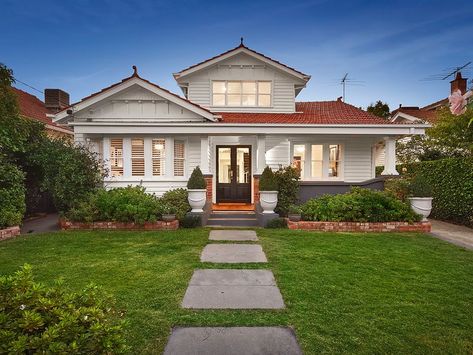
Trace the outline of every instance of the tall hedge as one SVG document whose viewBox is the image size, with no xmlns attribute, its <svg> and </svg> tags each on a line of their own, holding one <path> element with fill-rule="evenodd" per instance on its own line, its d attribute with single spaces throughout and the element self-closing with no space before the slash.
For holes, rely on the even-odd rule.
<svg viewBox="0 0 473 355">
<path fill-rule="evenodd" d="M 421 175 L 432 188 L 433 202 L 433 210 L 430 217 L 453 222 L 469 226 L 473 226 L 473 157 L 466 158 L 451 158 L 439 160 L 414 163 L 406 166 L 406 174 Z"/>
<path fill-rule="evenodd" d="M 0 229 L 21 224 L 22 219 L 25 211 L 25 190 L 23 180 L 24 182 L 24 173 L 14 165 L 5 161 L 0 156 Z"/>
</svg>

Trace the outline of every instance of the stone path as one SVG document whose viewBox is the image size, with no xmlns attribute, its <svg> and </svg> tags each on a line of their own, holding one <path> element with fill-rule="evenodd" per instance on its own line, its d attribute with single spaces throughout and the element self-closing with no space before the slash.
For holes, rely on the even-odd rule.
<svg viewBox="0 0 473 355">
<path fill-rule="evenodd" d="M 431 234 L 441 239 L 449 242 L 469 249 L 473 249 L 473 229 L 463 226 L 456 225 L 449 223 L 441 221 L 434 220 L 430 220 L 432 225 L 432 229 Z"/>
<path fill-rule="evenodd" d="M 194 271 L 182 303 L 182 308 L 203 309 L 280 309 L 285 307 L 283 299 L 275 280 L 272 271 L 264 269 L 199 269 Z M 207 354 L 211 355 L 280 354 L 302 354 L 296 338 L 292 330 L 288 328 L 278 327 L 188 327 L 184 328 L 174 328 L 164 352 L 165 355 Z M 266 263 L 267 259 L 260 245 L 244 243 L 213 243 L 206 246 L 202 252 L 201 257 L 201 262 L 220 263 Z M 210 232 L 209 239 L 213 241 L 246 241 L 253 242 L 258 240 L 255 231 L 233 230 L 219 230 Z"/>
</svg>

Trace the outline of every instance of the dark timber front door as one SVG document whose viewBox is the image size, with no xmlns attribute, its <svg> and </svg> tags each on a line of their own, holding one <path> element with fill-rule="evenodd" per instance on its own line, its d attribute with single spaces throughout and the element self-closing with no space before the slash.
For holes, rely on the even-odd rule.
<svg viewBox="0 0 473 355">
<path fill-rule="evenodd" d="M 251 203 L 251 146 L 217 146 L 217 165 L 216 163 L 217 173 L 216 196 L 217 203 L 225 202 Z"/>
</svg>

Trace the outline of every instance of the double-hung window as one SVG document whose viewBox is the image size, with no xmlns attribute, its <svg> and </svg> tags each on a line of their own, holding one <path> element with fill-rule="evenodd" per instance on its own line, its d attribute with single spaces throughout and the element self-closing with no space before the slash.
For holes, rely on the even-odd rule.
<svg viewBox="0 0 473 355">
<path fill-rule="evenodd" d="M 240 106 L 257 107 L 271 107 L 271 81 L 212 81 L 212 106 L 229 106 L 236 107 Z"/>
<path fill-rule="evenodd" d="M 152 176 L 164 176 L 165 172 L 165 168 L 166 148 L 165 139 L 152 139 Z"/>
<path fill-rule="evenodd" d="M 300 144 L 298 143 L 293 145 L 293 166 L 297 168 L 300 172 L 300 176 L 302 180 L 324 180 L 341 178 L 342 155 L 341 151 L 342 151 L 341 145 L 335 144 L 314 144 L 308 143 Z"/>
<path fill-rule="evenodd" d="M 123 176 L 123 139 L 119 138 L 114 138 L 110 140 L 110 172 L 112 177 Z"/>
</svg>

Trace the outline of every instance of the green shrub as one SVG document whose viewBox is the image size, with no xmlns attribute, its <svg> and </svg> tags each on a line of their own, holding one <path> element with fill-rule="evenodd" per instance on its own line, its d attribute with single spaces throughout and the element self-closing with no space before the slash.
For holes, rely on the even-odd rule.
<svg viewBox="0 0 473 355">
<path fill-rule="evenodd" d="M 201 170 L 199 166 L 197 166 L 193 171 L 188 181 L 187 186 L 188 189 L 206 189 L 206 182 Z"/>
<path fill-rule="evenodd" d="M 385 180 L 384 183 L 384 191 L 388 192 L 394 196 L 398 199 L 405 202 L 406 201 L 409 194 L 409 180 L 405 178 L 399 177 L 398 178 L 394 178 Z"/>
<path fill-rule="evenodd" d="M 405 173 L 407 177 L 414 176 L 421 176 L 432 189 L 433 207 L 431 217 L 435 219 L 439 219 L 469 226 L 473 226 L 473 158 L 469 157 L 465 158 L 452 158 L 433 161 L 428 161 L 415 163 L 403 166 Z"/>
<path fill-rule="evenodd" d="M 111 299 L 106 297 L 99 288 L 93 285 L 87 286 L 83 291 L 75 293 L 69 292 L 64 289 L 62 282 L 57 282 L 53 287 L 47 287 L 33 280 L 32 270 L 29 265 L 24 265 L 21 270 L 10 276 L 0 276 L 0 353 L 19 354 L 31 354 L 35 353 L 52 354 L 112 354 L 125 352 L 127 348 L 125 344 L 123 330 L 123 321 L 119 319 L 123 313 L 115 310 Z"/>
<path fill-rule="evenodd" d="M 290 205 L 288 209 L 288 214 L 300 214 L 302 213 L 302 209 L 301 206 L 295 205 Z"/>
<path fill-rule="evenodd" d="M 318 198 L 309 200 L 305 204 L 301 206 L 303 220 L 316 221 L 336 221 L 359 222 L 378 222 L 401 221 L 412 222 L 420 220 L 420 216 L 413 212 L 408 204 L 397 199 L 389 193 L 356 187 L 353 187 L 350 192 L 344 194 L 332 195 L 324 195 Z"/>
<path fill-rule="evenodd" d="M 76 205 L 78 206 L 71 209 L 65 216 L 72 221 L 88 222 L 97 221 L 106 221 L 133 222 L 138 224 L 142 224 L 146 222 L 154 222 L 160 218 L 162 214 L 162 204 L 159 199 L 153 195 L 145 193 L 145 188 L 138 186 L 129 186 L 122 188 L 118 188 L 107 190 L 101 189 L 94 193 L 89 195 L 88 199 L 84 200 Z"/>
<path fill-rule="evenodd" d="M 423 175 L 419 174 L 420 175 L 414 175 L 409 182 L 409 195 L 413 197 L 432 197 L 432 189 Z"/>
<path fill-rule="evenodd" d="M 287 216 L 290 205 L 294 205 L 297 201 L 299 192 L 299 182 L 300 176 L 299 171 L 296 167 L 288 166 L 284 168 L 281 168 L 273 174 L 275 178 L 277 184 L 278 196 L 278 203 L 276 208 L 276 212 L 283 216 Z"/>
<path fill-rule="evenodd" d="M 170 190 L 163 194 L 163 196 L 158 200 L 165 205 L 171 206 L 174 208 L 174 212 L 172 212 L 176 214 L 176 218 L 180 220 L 184 218 L 187 212 L 191 210 L 188 200 L 188 194 L 187 190 L 182 188 L 177 188 L 179 189 Z"/>
<path fill-rule="evenodd" d="M 287 228 L 287 222 L 285 218 L 275 218 L 270 220 L 269 220 L 266 225 L 266 228 L 274 229 L 279 228 Z"/>
<path fill-rule="evenodd" d="M 262 174 L 259 181 L 259 190 L 262 191 L 277 191 L 278 187 L 276 179 L 272 170 L 269 166 L 266 166 L 262 173 Z"/>
<path fill-rule="evenodd" d="M 25 212 L 25 199 L 24 176 L 23 172 L 14 165 L 0 159 L 0 229 L 21 224 L 22 219 Z"/>
<path fill-rule="evenodd" d="M 185 215 L 179 222 L 179 226 L 182 228 L 193 228 L 200 227 L 201 225 L 201 217 L 197 215 Z"/>
</svg>

